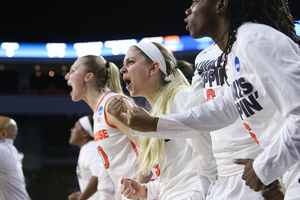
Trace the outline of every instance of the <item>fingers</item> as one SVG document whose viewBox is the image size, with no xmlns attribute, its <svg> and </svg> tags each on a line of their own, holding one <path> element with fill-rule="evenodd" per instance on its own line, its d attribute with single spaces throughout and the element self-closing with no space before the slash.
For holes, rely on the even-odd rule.
<svg viewBox="0 0 300 200">
<path fill-rule="evenodd" d="M 122 183 L 120 187 L 121 191 L 121 195 L 122 194 L 127 198 L 131 198 L 135 196 L 133 195 L 137 192 L 132 188 L 132 186 L 130 181 L 125 179 L 122 179 L 121 182 Z"/>
<path fill-rule="evenodd" d="M 233 163 L 237 164 L 241 164 L 246 165 L 248 163 L 248 159 L 233 159 Z"/>
<path fill-rule="evenodd" d="M 283 200 L 284 198 L 284 196 L 280 189 L 279 189 L 274 185 L 272 184 L 269 186 L 261 192 L 262 196 L 266 199 L 264 200 Z"/>
<path fill-rule="evenodd" d="M 112 98 L 114 99 L 110 102 L 109 103 L 107 107 L 107 110 L 109 114 L 114 115 L 119 112 L 120 106 L 121 104 L 119 99 L 115 98 Z"/>
<path fill-rule="evenodd" d="M 278 179 L 277 179 L 271 184 L 273 185 L 277 188 L 282 188 L 280 184 Z"/>
</svg>

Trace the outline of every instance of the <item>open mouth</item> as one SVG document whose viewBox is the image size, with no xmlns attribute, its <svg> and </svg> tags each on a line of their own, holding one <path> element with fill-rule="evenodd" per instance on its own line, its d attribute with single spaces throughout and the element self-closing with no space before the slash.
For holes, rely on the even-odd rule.
<svg viewBox="0 0 300 200">
<path fill-rule="evenodd" d="M 72 97 L 72 92 L 73 90 L 72 85 L 68 82 L 67 81 L 68 86 L 72 87 L 71 88 L 70 94 Z"/>
<path fill-rule="evenodd" d="M 131 80 L 127 78 L 124 77 L 123 80 L 126 84 L 127 88 L 131 83 Z"/>
</svg>

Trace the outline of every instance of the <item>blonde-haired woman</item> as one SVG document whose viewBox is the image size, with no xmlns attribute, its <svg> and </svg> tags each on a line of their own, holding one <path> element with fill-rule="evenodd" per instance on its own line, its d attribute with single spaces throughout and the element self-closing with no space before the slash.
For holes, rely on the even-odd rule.
<svg viewBox="0 0 300 200">
<path fill-rule="evenodd" d="M 119 70 L 115 64 L 111 62 L 107 62 L 103 57 L 89 55 L 78 58 L 71 67 L 65 78 L 67 81 L 68 85 L 72 87 L 72 91 L 70 94 L 73 101 L 84 100 L 94 112 L 94 139 L 96 143 L 97 149 L 102 159 L 104 165 L 117 188 L 119 188 L 121 178 L 124 176 L 128 176 L 132 178 L 136 178 L 138 170 L 137 160 L 138 152 L 136 145 L 137 140 L 138 139 L 130 135 L 130 129 L 126 126 L 122 124 L 106 111 L 106 104 L 114 97 L 123 97 L 128 104 L 132 106 L 135 105 L 123 94 L 120 82 L 120 75 Z M 120 191 L 118 192 L 120 199 L 121 197 Z"/>
<path fill-rule="evenodd" d="M 146 98 L 152 107 L 151 114 L 156 115 L 164 114 L 167 115 L 180 112 L 188 95 L 190 87 L 188 82 L 182 73 L 176 67 L 176 60 L 171 51 L 161 44 L 148 42 L 146 43 L 139 43 L 130 48 L 124 59 L 124 64 L 120 71 L 123 75 L 123 79 L 126 84 L 126 88 L 133 97 L 141 96 Z M 180 139 L 168 140 L 145 137 L 139 137 L 139 144 L 140 149 L 139 160 L 139 168 L 142 173 L 146 175 L 152 172 L 157 176 L 157 180 L 147 183 L 144 187 L 137 182 L 131 179 L 122 179 L 121 193 L 128 198 L 132 198 L 141 197 L 149 199 L 186 199 L 191 191 L 193 187 L 190 187 L 197 181 L 197 167 L 195 161 L 197 155 L 185 140 Z M 142 190 L 129 190 L 126 184 L 135 185 Z"/>
</svg>

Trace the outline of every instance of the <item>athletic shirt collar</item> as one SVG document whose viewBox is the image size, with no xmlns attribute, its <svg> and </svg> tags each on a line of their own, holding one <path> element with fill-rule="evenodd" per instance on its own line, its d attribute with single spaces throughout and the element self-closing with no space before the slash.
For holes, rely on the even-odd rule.
<svg viewBox="0 0 300 200">
<path fill-rule="evenodd" d="M 7 139 L 2 139 L 1 138 L 0 143 L 4 143 L 11 144 L 12 145 L 14 141 L 13 139 L 5 138 Z"/>
</svg>

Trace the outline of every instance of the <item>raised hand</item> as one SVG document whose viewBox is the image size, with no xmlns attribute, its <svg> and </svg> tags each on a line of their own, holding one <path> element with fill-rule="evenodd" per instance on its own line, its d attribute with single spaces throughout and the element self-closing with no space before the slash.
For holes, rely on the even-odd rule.
<svg viewBox="0 0 300 200">
<path fill-rule="evenodd" d="M 133 129 L 139 131 L 147 132 L 150 131 L 156 131 L 157 128 L 158 118 L 154 117 L 143 108 L 139 107 L 135 107 L 133 108 L 127 112 L 128 118 L 128 126 Z"/>
<path fill-rule="evenodd" d="M 116 97 L 114 98 L 108 102 L 108 105 L 106 107 L 108 113 L 112 115 L 121 122 L 127 126 L 128 126 L 127 111 L 128 108 L 126 104 L 123 99 L 124 98 L 116 98 Z"/>
<path fill-rule="evenodd" d="M 158 118 L 151 116 L 144 108 L 138 107 L 134 107 L 128 104 L 128 102 L 124 99 L 120 98 L 120 99 L 115 98 L 108 104 L 107 109 L 108 113 L 112 115 L 125 125 L 135 130 L 146 132 L 149 131 L 156 131 L 157 126 Z"/>
<path fill-rule="evenodd" d="M 147 187 L 132 179 L 127 178 L 123 178 L 121 181 L 121 187 L 120 185 L 121 194 L 122 194 L 127 198 L 131 199 L 136 198 L 147 198 Z"/>
</svg>

